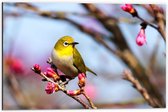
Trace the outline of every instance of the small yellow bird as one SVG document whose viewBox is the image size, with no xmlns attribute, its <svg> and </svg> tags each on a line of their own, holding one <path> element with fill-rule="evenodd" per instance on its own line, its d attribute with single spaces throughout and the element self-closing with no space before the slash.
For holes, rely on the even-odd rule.
<svg viewBox="0 0 168 112">
<path fill-rule="evenodd" d="M 66 78 L 70 79 L 74 79 L 79 73 L 85 73 L 86 75 L 86 71 L 88 71 L 94 74 L 95 75 L 97 74 L 95 73 L 90 69 L 86 66 L 85 65 L 85 64 L 80 54 L 76 48 L 75 47 L 76 44 L 80 44 L 77 42 L 75 42 L 73 38 L 69 36 L 65 36 L 61 38 L 57 41 L 51 54 L 51 58 L 54 65 L 66 75 Z"/>
</svg>

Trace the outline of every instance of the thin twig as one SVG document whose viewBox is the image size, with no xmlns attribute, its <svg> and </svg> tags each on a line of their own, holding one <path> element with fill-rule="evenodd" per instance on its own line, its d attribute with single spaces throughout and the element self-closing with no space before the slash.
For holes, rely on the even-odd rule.
<svg viewBox="0 0 168 112">
<path fill-rule="evenodd" d="M 90 105 L 93 109 L 97 109 L 97 108 L 94 104 L 89 97 L 90 96 L 87 96 L 85 92 L 82 92 L 82 93 L 88 101 Z"/>
<path fill-rule="evenodd" d="M 163 13 L 160 12 L 158 7 L 156 5 L 152 4 L 150 4 L 150 8 L 151 7 L 153 11 L 155 16 L 155 20 L 157 21 L 158 29 L 159 34 L 160 33 L 166 43 L 166 34 L 164 28 L 165 27 L 164 24 L 165 26 L 164 21 L 164 17 Z"/>
<path fill-rule="evenodd" d="M 123 108 L 130 107 L 128 108 L 135 106 L 143 104 L 147 101 L 143 99 L 145 98 L 136 98 L 138 99 L 134 99 L 129 101 L 120 102 L 112 103 L 98 103 L 95 105 L 99 108 L 117 108 L 115 107 L 119 108 Z"/>
<path fill-rule="evenodd" d="M 14 4 L 8 3 L 5 4 L 9 5 L 13 6 L 11 5 L 16 5 L 16 6 L 21 8 L 30 10 L 31 11 L 43 13 L 49 13 L 53 15 L 61 15 L 66 16 L 64 15 L 68 16 L 66 15 L 71 15 L 83 17 L 94 17 L 94 15 L 92 14 L 84 13 L 74 12 L 70 12 L 56 11 L 57 12 L 53 11 L 49 11 L 51 12 L 44 10 L 40 10 L 32 4 L 28 3 L 16 3 Z"/>
<path fill-rule="evenodd" d="M 125 70 L 124 72 L 123 79 L 130 81 L 133 85 L 133 87 L 135 87 L 141 94 L 148 103 L 150 105 L 153 107 L 160 107 L 160 106 L 156 104 L 156 103 L 150 96 L 145 88 L 143 88 L 139 81 L 135 79 L 132 75 L 132 74 L 129 70 Z"/>
<path fill-rule="evenodd" d="M 33 104 L 31 102 L 26 96 L 23 92 L 20 86 L 19 87 L 19 83 L 14 75 L 15 74 L 10 74 L 6 73 L 6 79 L 8 86 L 10 89 L 13 96 L 16 101 L 16 102 L 20 108 L 25 109 L 31 109 L 35 108 Z"/>
<path fill-rule="evenodd" d="M 137 18 L 144 22 L 148 25 L 152 27 L 157 30 L 158 30 L 158 27 L 152 24 L 145 20 L 141 17 L 139 15 L 135 17 L 137 17 Z"/>
</svg>

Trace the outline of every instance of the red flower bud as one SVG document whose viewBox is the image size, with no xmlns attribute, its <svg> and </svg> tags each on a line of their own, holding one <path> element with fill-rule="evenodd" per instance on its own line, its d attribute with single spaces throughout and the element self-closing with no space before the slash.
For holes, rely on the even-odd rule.
<svg viewBox="0 0 168 112">
<path fill-rule="evenodd" d="M 80 88 L 85 86 L 85 77 L 86 77 L 84 73 L 79 73 L 81 74 L 78 74 L 79 83 L 78 84 Z"/>
<path fill-rule="evenodd" d="M 79 75 L 78 73 L 78 79 L 81 80 L 86 78 L 84 77 L 86 77 L 84 73 L 80 73 Z"/>
<path fill-rule="evenodd" d="M 52 68 L 48 67 L 47 70 L 47 72 L 45 74 L 47 77 L 52 78 L 55 80 L 58 80 L 60 78 Z"/>
<path fill-rule="evenodd" d="M 41 71 L 41 67 L 37 64 L 36 64 L 33 66 L 36 73 L 40 73 Z"/>
<path fill-rule="evenodd" d="M 137 12 L 136 11 L 131 4 L 124 4 L 126 5 L 122 6 L 121 7 L 122 10 L 127 12 L 131 14 L 133 15 L 131 16 L 137 16 Z"/>
<path fill-rule="evenodd" d="M 49 67 L 47 69 L 46 76 L 51 78 L 54 77 L 52 76 L 56 74 L 53 70 L 53 69 Z"/>
<path fill-rule="evenodd" d="M 45 90 L 47 94 L 51 94 L 58 91 L 59 89 L 58 85 L 54 84 L 55 83 L 48 82 L 46 87 Z"/>
<path fill-rule="evenodd" d="M 18 59 L 14 59 L 13 62 L 12 62 L 10 67 L 13 72 L 18 73 L 23 73 L 24 69 L 23 70 L 23 65 L 22 61 Z"/>
<path fill-rule="evenodd" d="M 141 29 L 140 32 L 139 32 L 137 37 L 136 38 L 136 42 L 138 46 L 142 46 L 145 42 L 146 43 L 145 29 Z"/>
<path fill-rule="evenodd" d="M 7 66 L 8 68 L 9 66 L 9 70 L 14 73 L 19 74 L 23 74 L 24 72 L 24 66 L 23 61 L 18 58 L 14 57 L 7 56 L 6 58 L 5 56 L 5 62 Z"/>
</svg>

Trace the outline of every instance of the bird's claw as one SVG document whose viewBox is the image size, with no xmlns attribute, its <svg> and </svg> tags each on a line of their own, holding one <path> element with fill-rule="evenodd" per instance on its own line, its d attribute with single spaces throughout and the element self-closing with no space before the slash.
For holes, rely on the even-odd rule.
<svg viewBox="0 0 168 112">
<path fill-rule="evenodd" d="M 65 87 L 68 83 L 70 80 L 67 80 L 63 82 L 61 81 L 60 80 L 59 84 L 61 87 Z"/>
</svg>

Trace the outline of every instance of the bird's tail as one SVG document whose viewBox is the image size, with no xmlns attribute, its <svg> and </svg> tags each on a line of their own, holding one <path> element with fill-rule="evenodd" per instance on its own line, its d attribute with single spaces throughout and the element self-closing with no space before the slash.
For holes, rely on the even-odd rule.
<svg viewBox="0 0 168 112">
<path fill-rule="evenodd" d="M 97 74 L 87 67 L 86 66 L 86 71 L 88 71 L 97 76 Z"/>
</svg>

